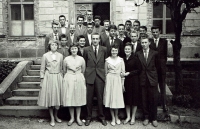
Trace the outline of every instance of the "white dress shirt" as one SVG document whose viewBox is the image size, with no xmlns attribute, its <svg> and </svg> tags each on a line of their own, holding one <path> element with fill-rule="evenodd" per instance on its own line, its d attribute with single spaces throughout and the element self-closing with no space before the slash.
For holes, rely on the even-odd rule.
<svg viewBox="0 0 200 129">
<path fill-rule="evenodd" d="M 88 37 L 89 43 L 91 46 L 91 34 L 88 33 L 87 35 Z"/>
</svg>

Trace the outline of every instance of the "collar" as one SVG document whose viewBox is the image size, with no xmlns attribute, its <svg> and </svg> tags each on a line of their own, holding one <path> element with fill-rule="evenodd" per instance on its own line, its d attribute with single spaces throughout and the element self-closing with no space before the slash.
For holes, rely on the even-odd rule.
<svg viewBox="0 0 200 129">
<path fill-rule="evenodd" d="M 150 49 L 149 48 L 146 50 L 143 50 L 143 53 L 145 53 L 145 51 L 146 51 L 148 54 Z"/>
<path fill-rule="evenodd" d="M 96 47 L 98 51 L 99 48 L 99 45 L 96 46 Z M 95 48 L 95 46 L 93 45 L 92 46 L 94 50 Z"/>
<path fill-rule="evenodd" d="M 52 51 L 49 51 L 50 55 L 55 55 L 56 53 L 57 52 L 53 53 Z"/>
<path fill-rule="evenodd" d="M 119 35 L 118 34 L 118 38 L 125 38 L 126 37 L 123 33 L 122 37 Z"/>
<path fill-rule="evenodd" d="M 92 23 L 95 21 L 91 20 L 91 21 L 86 20 L 83 22 Z"/>
<path fill-rule="evenodd" d="M 159 41 L 160 38 L 155 39 L 154 37 L 154 42 L 155 40 Z"/>
<path fill-rule="evenodd" d="M 133 45 L 137 44 L 137 40 L 135 43 L 131 42 L 131 44 L 135 44 Z"/>
<path fill-rule="evenodd" d="M 56 33 L 53 33 L 54 36 L 58 36 L 58 33 L 54 34 Z"/>
<path fill-rule="evenodd" d="M 109 35 L 109 40 L 112 40 L 110 36 Z M 114 41 L 116 38 L 117 37 L 113 37 Z"/>
<path fill-rule="evenodd" d="M 74 32 L 72 35 L 70 32 L 70 36 L 74 36 Z"/>
</svg>

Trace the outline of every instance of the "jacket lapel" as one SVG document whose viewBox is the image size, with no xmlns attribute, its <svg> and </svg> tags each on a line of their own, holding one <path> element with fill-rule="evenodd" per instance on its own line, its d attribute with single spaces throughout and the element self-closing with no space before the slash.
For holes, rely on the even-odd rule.
<svg viewBox="0 0 200 129">
<path fill-rule="evenodd" d="M 153 50 L 149 49 L 149 52 L 147 60 L 147 67 L 148 65 L 149 64 L 153 54 L 152 55 L 152 51 Z"/>
<path fill-rule="evenodd" d="M 145 66 L 147 66 L 147 63 L 144 57 L 144 54 L 142 49 L 139 54 L 141 56 L 139 57 L 141 61 L 144 65 Z"/>
<path fill-rule="evenodd" d="M 96 63 L 97 63 L 97 59 L 96 59 L 94 51 L 92 46 L 90 46 L 89 52 L 91 56 L 95 62 Z"/>
</svg>

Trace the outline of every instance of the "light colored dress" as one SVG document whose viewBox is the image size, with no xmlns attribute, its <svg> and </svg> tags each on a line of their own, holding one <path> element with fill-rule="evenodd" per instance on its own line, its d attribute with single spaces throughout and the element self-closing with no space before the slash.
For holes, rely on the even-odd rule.
<svg viewBox="0 0 200 129">
<path fill-rule="evenodd" d="M 60 106 L 61 104 L 61 100 L 60 96 L 61 94 L 61 90 L 63 79 L 62 73 L 63 55 L 57 52 L 53 53 L 51 51 L 46 53 L 45 53 L 42 58 L 40 72 L 40 76 L 41 80 L 43 77 L 43 82 L 41 83 L 41 87 L 39 95 L 37 104 L 40 106 L 48 107 L 55 106 Z"/>
<path fill-rule="evenodd" d="M 86 84 L 85 79 L 83 74 L 85 70 L 85 61 L 83 58 L 83 57 L 77 55 L 75 58 L 73 56 L 69 56 L 64 59 L 63 66 L 64 71 L 67 71 L 65 75 L 64 76 L 62 92 L 62 105 L 65 106 L 81 106 L 86 105 Z"/>
<path fill-rule="evenodd" d="M 118 56 L 116 61 L 115 61 L 110 57 L 109 57 L 106 59 L 105 68 L 107 74 L 106 77 L 106 83 L 104 91 L 104 103 L 105 107 L 114 108 L 124 108 L 123 90 L 123 88 L 124 78 L 121 78 L 120 74 L 125 72 L 125 67 L 123 59 L 119 57 Z"/>
</svg>

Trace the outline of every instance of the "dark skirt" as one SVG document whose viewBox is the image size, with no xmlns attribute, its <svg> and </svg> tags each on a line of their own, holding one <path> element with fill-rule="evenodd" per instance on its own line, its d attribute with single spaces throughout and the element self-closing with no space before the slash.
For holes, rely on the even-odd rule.
<svg viewBox="0 0 200 129">
<path fill-rule="evenodd" d="M 140 99 L 139 98 L 139 91 L 140 93 L 139 88 L 139 77 L 137 76 L 133 76 L 128 78 L 126 76 L 124 85 L 125 86 L 124 99 L 125 105 L 134 106 L 138 106 L 138 103 Z"/>
</svg>

